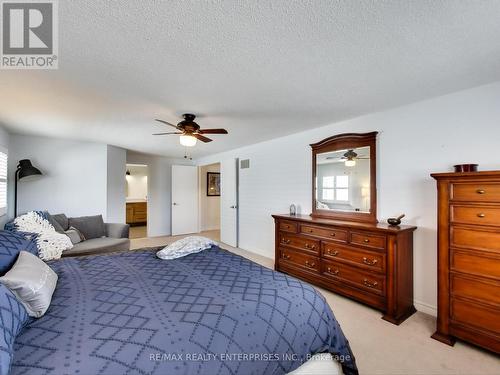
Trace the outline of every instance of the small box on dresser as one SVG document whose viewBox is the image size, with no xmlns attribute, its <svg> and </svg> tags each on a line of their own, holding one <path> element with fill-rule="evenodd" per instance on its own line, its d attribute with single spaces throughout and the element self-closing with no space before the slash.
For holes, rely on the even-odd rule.
<svg viewBox="0 0 500 375">
<path fill-rule="evenodd" d="M 437 180 L 438 202 L 438 311 L 437 328 L 432 338 L 453 346 L 456 338 L 472 343 L 500 354 L 500 171 L 486 171 L 464 173 L 440 173 L 431 175 Z"/>
<path fill-rule="evenodd" d="M 343 295 L 383 311 L 385 320 L 398 325 L 415 312 L 413 301 L 413 233 L 416 227 L 404 226 L 392 227 L 388 225 L 325 219 L 302 215 L 293 216 L 287 215 L 273 215 L 275 222 L 275 269 L 302 279 L 326 289 Z"/>
</svg>

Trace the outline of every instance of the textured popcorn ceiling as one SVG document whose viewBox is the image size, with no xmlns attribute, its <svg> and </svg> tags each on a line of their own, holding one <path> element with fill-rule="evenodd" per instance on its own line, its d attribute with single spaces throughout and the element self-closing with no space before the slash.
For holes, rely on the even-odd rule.
<svg viewBox="0 0 500 375">
<path fill-rule="evenodd" d="M 152 121 L 157 117 L 176 123 L 179 115 L 187 111 L 202 115 L 198 122 L 205 127 L 224 127 L 231 133 L 226 136 L 214 136 L 211 144 L 199 144 L 192 150 L 195 157 L 230 149 L 352 117 L 491 82 L 500 79 L 500 1 L 474 0 L 354 1 L 311 0 L 307 1 L 223 1 L 73 0 L 59 2 L 60 38 L 59 71 L 0 71 L 0 123 L 13 131 L 104 142 L 138 151 L 173 156 L 183 156 L 177 137 L 152 137 L 151 133 L 168 129 Z"/>
</svg>

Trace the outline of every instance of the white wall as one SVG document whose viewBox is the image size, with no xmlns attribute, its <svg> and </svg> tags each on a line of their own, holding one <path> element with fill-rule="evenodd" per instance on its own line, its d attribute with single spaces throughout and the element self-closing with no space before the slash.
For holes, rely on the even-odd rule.
<svg viewBox="0 0 500 375">
<path fill-rule="evenodd" d="M 220 164 L 213 164 L 211 165 L 203 166 L 199 168 L 200 198 L 199 200 L 200 204 L 200 221 L 199 223 L 200 231 L 216 230 L 220 229 L 220 196 L 207 196 L 207 172 L 216 172 L 220 173 Z"/>
<path fill-rule="evenodd" d="M 148 193 L 148 185 L 147 181 L 148 175 L 148 170 L 147 166 L 133 165 L 127 165 L 127 170 L 131 174 L 126 176 L 127 190 L 127 200 L 146 200 Z"/>
<path fill-rule="evenodd" d="M 437 289 L 436 274 L 436 194 L 435 181 L 428 175 L 433 172 L 451 171 L 453 165 L 459 163 L 479 163 L 481 170 L 500 169 L 500 82 L 397 108 L 337 123 L 197 160 L 197 165 L 206 165 L 230 158 L 250 159 L 250 169 L 240 169 L 240 247 L 270 257 L 274 257 L 273 213 L 286 213 L 291 203 L 298 204 L 302 214 L 311 213 L 311 152 L 309 144 L 338 133 L 379 131 L 377 156 L 378 186 L 378 215 L 380 221 L 403 212 L 407 214 L 406 223 L 415 224 L 420 228 L 415 232 L 414 255 L 414 295 L 417 309 L 435 314 Z"/>
<path fill-rule="evenodd" d="M 43 137 L 20 135 L 11 135 L 9 150 L 9 202 L 13 202 L 14 196 L 14 173 L 19 159 L 30 159 L 35 167 L 40 169 L 43 175 L 29 181 L 21 180 L 18 185 L 18 213 L 22 213 L 32 210 L 47 210 L 52 213 L 64 213 L 69 216 L 76 216 L 101 214 L 107 219 L 107 146 L 104 144 L 73 141 Z M 14 217 L 13 204 L 9 204 L 9 217 Z"/>
<path fill-rule="evenodd" d="M 126 217 L 126 209 L 125 202 L 126 198 L 125 183 L 126 161 L 126 150 L 124 149 L 108 145 L 107 148 L 107 222 L 125 223 Z"/>
<path fill-rule="evenodd" d="M 174 164 L 192 164 L 191 162 L 180 159 L 172 159 L 158 156 L 136 153 L 128 151 L 127 154 L 127 163 L 134 164 L 144 164 L 148 166 L 148 236 L 152 237 L 156 236 L 171 235 L 171 166 Z"/>
</svg>

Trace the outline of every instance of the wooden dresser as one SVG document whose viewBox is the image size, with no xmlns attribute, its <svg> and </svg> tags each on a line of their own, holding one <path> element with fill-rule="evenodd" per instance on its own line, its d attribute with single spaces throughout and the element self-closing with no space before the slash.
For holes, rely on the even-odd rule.
<svg viewBox="0 0 500 375">
<path fill-rule="evenodd" d="M 491 172 L 449 173 L 431 174 L 437 180 L 438 198 L 438 312 L 437 329 L 432 337 L 450 345 L 454 344 L 456 337 L 500 354 L 500 170 Z"/>
<path fill-rule="evenodd" d="M 147 202 L 141 202 L 126 202 L 126 223 L 132 225 L 145 225 L 147 222 Z"/>
<path fill-rule="evenodd" d="M 416 311 L 413 305 L 413 232 L 417 227 L 407 226 L 392 227 L 382 224 L 359 223 L 318 218 L 307 216 L 273 215 L 275 222 L 275 269 L 294 276 L 326 289 L 343 295 L 376 308 L 384 312 L 383 319 L 398 325 Z"/>
</svg>

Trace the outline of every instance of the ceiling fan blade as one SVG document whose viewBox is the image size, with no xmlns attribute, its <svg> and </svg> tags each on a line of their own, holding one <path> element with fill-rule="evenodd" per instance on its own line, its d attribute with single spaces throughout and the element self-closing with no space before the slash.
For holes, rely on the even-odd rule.
<svg viewBox="0 0 500 375">
<path fill-rule="evenodd" d="M 177 126 L 163 120 L 157 119 L 154 120 L 162 123 L 173 127 L 177 129 L 179 128 Z"/>
<path fill-rule="evenodd" d="M 199 132 L 201 134 L 228 134 L 227 130 L 218 128 L 220 129 L 200 129 Z"/>
<path fill-rule="evenodd" d="M 184 133 L 181 132 L 167 132 L 163 133 L 159 133 L 151 134 L 156 136 L 159 135 L 179 135 Z"/>
<path fill-rule="evenodd" d="M 203 142 L 207 143 L 212 141 L 212 139 L 205 137 L 203 135 L 196 133 L 192 134 L 194 137 Z"/>
</svg>

